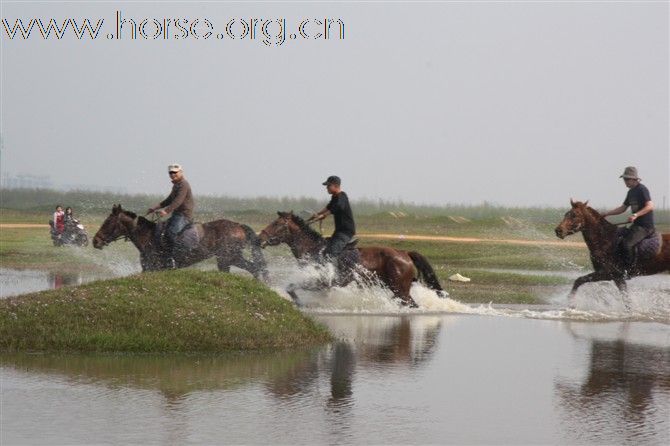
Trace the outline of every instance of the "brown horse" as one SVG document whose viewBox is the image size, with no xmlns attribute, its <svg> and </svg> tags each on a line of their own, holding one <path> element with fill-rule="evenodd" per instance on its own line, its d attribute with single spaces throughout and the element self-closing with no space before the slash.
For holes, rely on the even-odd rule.
<svg viewBox="0 0 670 446">
<path fill-rule="evenodd" d="M 228 220 L 222 219 L 206 223 L 194 225 L 199 235 L 198 244 L 191 249 L 185 250 L 178 249 L 175 253 L 175 262 L 177 267 L 184 267 L 215 256 L 219 270 L 228 272 L 231 266 L 236 266 L 249 272 L 257 278 L 267 279 L 267 268 L 260 246 L 260 242 L 254 231 L 250 227 Z M 139 251 L 141 264 L 143 271 L 168 269 L 167 258 L 161 242 L 160 230 L 156 223 L 129 211 L 123 210 L 121 205 L 114 205 L 111 213 L 103 223 L 93 239 L 93 246 L 100 250 L 106 245 L 121 238 L 129 239 Z M 251 261 L 245 259 L 242 254 L 247 245 L 251 248 Z"/>
<path fill-rule="evenodd" d="M 411 283 L 421 277 L 426 284 L 440 295 L 445 294 L 433 269 L 427 260 L 420 253 L 403 251 L 384 247 L 351 248 L 357 250 L 357 262 L 371 278 L 377 279 L 391 290 L 406 305 L 417 307 L 416 303 L 410 295 Z M 326 244 L 326 240 L 302 219 L 291 212 L 278 212 L 279 217 L 260 232 L 259 236 L 262 247 L 279 245 L 286 242 L 299 263 L 316 262 L 321 262 L 321 252 Z M 338 285 L 344 286 L 356 278 L 353 272 L 357 265 L 351 265 L 340 257 Z M 290 287 L 288 291 L 292 298 L 297 302 L 297 296 L 294 287 Z"/>
<path fill-rule="evenodd" d="M 588 201 L 584 203 L 580 202 L 575 202 L 571 199 L 571 210 L 566 213 L 564 218 L 555 229 L 556 235 L 562 239 L 567 236 L 581 231 L 590 252 L 590 257 L 594 268 L 594 272 L 576 279 L 569 295 L 569 301 L 571 306 L 577 290 L 584 283 L 597 281 L 612 280 L 623 294 L 625 303 L 628 307 L 626 281 L 623 262 L 618 252 L 618 231 L 616 225 L 610 223 L 596 211 L 587 205 Z M 661 234 L 662 240 L 657 253 L 649 258 L 639 260 L 634 271 L 628 273 L 632 276 L 652 275 L 670 270 L 670 234 Z"/>
</svg>

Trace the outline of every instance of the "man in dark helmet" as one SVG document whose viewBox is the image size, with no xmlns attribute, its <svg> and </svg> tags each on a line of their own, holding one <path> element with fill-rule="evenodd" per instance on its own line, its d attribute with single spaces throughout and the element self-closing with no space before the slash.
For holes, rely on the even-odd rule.
<svg viewBox="0 0 670 446">
<path fill-rule="evenodd" d="M 624 235 L 622 244 L 623 248 L 625 265 L 627 275 L 635 266 L 635 260 L 634 247 L 641 241 L 655 232 L 653 214 L 654 204 L 651 200 L 649 190 L 641 182 L 636 167 L 627 166 L 620 178 L 623 178 L 625 185 L 629 189 L 626 197 L 622 205 L 614 209 L 604 213 L 603 217 L 620 214 L 626 211 L 629 206 L 634 213 L 628 218 L 628 222 L 632 223 Z"/>
<path fill-rule="evenodd" d="M 328 241 L 324 254 L 336 259 L 355 235 L 355 224 L 352 211 L 349 202 L 347 194 L 341 190 L 341 179 L 337 176 L 329 176 L 323 184 L 327 189 L 328 193 L 332 196 L 331 200 L 326 207 L 311 217 L 309 221 L 312 222 L 322 220 L 332 213 L 335 223 L 335 231 Z"/>
</svg>

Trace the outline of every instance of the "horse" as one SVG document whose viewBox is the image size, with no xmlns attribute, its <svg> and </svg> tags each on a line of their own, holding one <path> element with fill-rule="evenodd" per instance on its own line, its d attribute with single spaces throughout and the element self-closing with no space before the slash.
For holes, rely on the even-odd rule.
<svg viewBox="0 0 670 446">
<path fill-rule="evenodd" d="M 581 232 L 589 250 L 594 272 L 577 278 L 574 283 L 568 297 L 571 307 L 577 290 L 583 283 L 612 280 L 621 292 L 625 306 L 629 307 L 627 299 L 627 289 L 624 262 L 618 251 L 619 232 L 617 226 L 609 222 L 595 210 L 588 206 L 588 202 L 575 202 L 571 199 L 571 209 L 565 215 L 563 219 L 554 230 L 558 238 L 563 239 L 569 235 Z M 670 234 L 666 233 L 651 236 L 661 238 L 658 248 L 648 257 L 640 257 L 634 270 L 629 272 L 629 276 L 645 276 L 670 271 Z M 639 243 L 656 242 L 652 238 L 648 238 Z"/>
<path fill-rule="evenodd" d="M 232 265 L 250 272 L 256 278 L 267 280 L 267 266 L 256 233 L 248 226 L 224 219 L 192 225 L 191 236 L 197 231 L 197 243 L 190 249 L 176 249 L 174 261 L 178 268 L 185 267 L 214 256 L 217 258 L 217 266 L 220 271 L 229 272 Z M 160 228 L 157 223 L 122 208 L 120 204 L 114 205 L 111 212 L 93 238 L 93 246 L 99 249 L 121 238 L 130 239 L 140 253 L 140 260 L 143 271 L 149 271 L 169 269 L 168 258 L 161 240 Z M 251 248 L 251 261 L 245 259 L 242 254 L 247 246 Z"/>
<path fill-rule="evenodd" d="M 351 247 L 351 251 L 345 250 L 338 262 L 338 286 L 344 286 L 353 281 L 365 279 L 353 274 L 358 266 L 362 267 L 365 275 L 372 279 L 377 279 L 391 290 L 402 303 L 411 307 L 419 307 L 410 295 L 411 283 L 419 279 L 441 296 L 446 295 L 432 267 L 425 257 L 414 251 L 405 251 L 384 247 L 365 247 L 357 248 Z M 292 212 L 278 212 L 278 218 L 262 230 L 259 235 L 261 247 L 274 246 L 285 243 L 289 246 L 293 254 L 300 264 L 323 261 L 321 253 L 326 245 L 326 239 L 312 228 L 301 218 Z M 288 292 L 296 303 L 300 303 L 293 287 L 289 286 Z M 355 262 L 348 261 L 353 250 Z M 321 290 L 325 285 L 316 288 Z"/>
</svg>

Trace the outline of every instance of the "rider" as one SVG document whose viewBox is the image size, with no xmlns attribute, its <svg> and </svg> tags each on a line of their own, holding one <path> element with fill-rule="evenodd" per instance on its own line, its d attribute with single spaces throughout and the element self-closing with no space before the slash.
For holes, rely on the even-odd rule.
<svg viewBox="0 0 670 446">
<path fill-rule="evenodd" d="M 322 220 L 331 214 L 334 216 L 335 226 L 335 230 L 332 236 L 328 239 L 328 243 L 324 253 L 325 256 L 329 256 L 336 259 L 355 235 L 355 225 L 352 211 L 349 202 L 347 194 L 341 190 L 341 179 L 337 176 L 329 176 L 326 181 L 322 184 L 327 187 L 327 191 L 332 196 L 331 200 L 326 207 L 311 217 L 310 222 Z"/>
<path fill-rule="evenodd" d="M 177 235 L 189 224 L 192 222 L 192 217 L 194 206 L 194 202 L 190 185 L 184 176 L 182 166 L 178 164 L 169 164 L 168 171 L 173 186 L 170 195 L 156 206 L 149 208 L 148 213 L 156 212 L 160 208 L 159 215 L 163 217 L 172 212 L 165 231 L 169 256 L 168 263 L 171 267 L 175 267 L 175 248 Z"/>
<path fill-rule="evenodd" d="M 633 213 L 628 219 L 628 222 L 632 224 L 628 229 L 623 238 L 624 258 L 625 266 L 627 275 L 635 266 L 635 260 L 634 247 L 641 241 L 655 232 L 653 214 L 654 204 L 651 200 L 649 190 L 641 182 L 636 167 L 627 166 L 620 178 L 623 178 L 625 184 L 629 189 L 626 197 L 622 205 L 603 214 L 604 217 L 621 214 L 630 206 Z"/>
</svg>

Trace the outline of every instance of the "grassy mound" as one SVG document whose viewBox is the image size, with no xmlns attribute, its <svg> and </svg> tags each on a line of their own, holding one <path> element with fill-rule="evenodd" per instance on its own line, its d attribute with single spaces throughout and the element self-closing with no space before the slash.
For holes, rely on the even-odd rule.
<svg viewBox="0 0 670 446">
<path fill-rule="evenodd" d="M 101 281 L 78 287 L 53 290 L 0 300 L 0 351 L 97 351 L 120 352 L 212 352 L 285 348 L 313 345 L 329 341 L 331 337 L 327 330 L 299 312 L 288 302 L 260 283 L 252 279 L 229 274 L 191 270 L 181 270 L 153 273 L 146 273 L 124 278 Z"/>
</svg>

